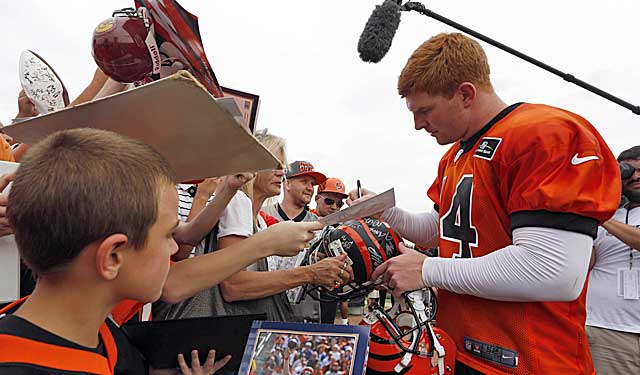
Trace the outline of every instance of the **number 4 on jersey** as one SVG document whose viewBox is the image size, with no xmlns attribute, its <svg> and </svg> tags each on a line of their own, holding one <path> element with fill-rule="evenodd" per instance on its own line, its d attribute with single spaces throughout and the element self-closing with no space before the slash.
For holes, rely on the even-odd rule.
<svg viewBox="0 0 640 375">
<path fill-rule="evenodd" d="M 471 258 L 473 255 L 469 246 L 477 246 L 477 231 L 471 221 L 471 211 L 473 184 L 473 175 L 463 175 L 457 185 L 449 211 L 441 217 L 440 221 L 441 235 L 442 239 L 459 243 L 459 253 L 453 256 L 457 258 Z"/>
</svg>

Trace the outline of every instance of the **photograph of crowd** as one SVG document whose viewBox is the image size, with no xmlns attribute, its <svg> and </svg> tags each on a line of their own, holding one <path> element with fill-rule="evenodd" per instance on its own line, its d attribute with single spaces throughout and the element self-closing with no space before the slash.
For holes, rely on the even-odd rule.
<svg viewBox="0 0 640 375">
<path fill-rule="evenodd" d="M 324 334 L 293 334 L 285 332 L 264 331 L 259 333 L 256 347 L 253 354 L 250 375 L 351 375 L 353 368 L 354 349 L 358 343 L 356 335 L 331 336 Z"/>
</svg>

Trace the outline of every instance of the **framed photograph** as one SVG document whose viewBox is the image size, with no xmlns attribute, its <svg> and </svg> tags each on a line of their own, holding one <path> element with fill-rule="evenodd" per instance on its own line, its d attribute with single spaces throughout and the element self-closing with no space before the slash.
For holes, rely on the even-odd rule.
<svg viewBox="0 0 640 375">
<path fill-rule="evenodd" d="M 233 97 L 235 100 L 242 114 L 243 121 L 248 127 L 251 133 L 255 133 L 256 122 L 259 108 L 259 96 L 257 95 L 237 90 L 221 86 L 221 89 L 225 97 Z"/>
<path fill-rule="evenodd" d="M 369 326 L 351 325 L 310 324 L 281 322 L 254 321 L 244 353 L 238 375 L 363 375 L 365 370 L 369 343 Z"/>
</svg>

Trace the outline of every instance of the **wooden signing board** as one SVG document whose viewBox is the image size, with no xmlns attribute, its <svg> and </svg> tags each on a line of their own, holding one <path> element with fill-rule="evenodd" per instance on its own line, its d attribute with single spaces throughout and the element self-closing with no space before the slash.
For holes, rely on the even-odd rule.
<svg viewBox="0 0 640 375">
<path fill-rule="evenodd" d="M 180 181 L 187 181 L 251 171 L 270 170 L 282 168 L 281 163 L 250 134 L 247 128 L 238 123 L 188 72 L 182 71 L 169 77 L 128 91 L 45 115 L 3 128 L 5 132 L 21 143 L 33 144 L 55 131 L 74 128 L 87 127 L 109 130 L 138 139 L 152 146 L 166 158 L 175 170 Z"/>
</svg>

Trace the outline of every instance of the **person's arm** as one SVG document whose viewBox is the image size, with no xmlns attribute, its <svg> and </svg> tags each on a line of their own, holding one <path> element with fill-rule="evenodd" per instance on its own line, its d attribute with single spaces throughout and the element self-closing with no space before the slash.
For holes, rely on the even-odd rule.
<svg viewBox="0 0 640 375">
<path fill-rule="evenodd" d="M 405 238 L 414 243 L 429 246 L 437 246 L 438 236 L 439 214 L 434 210 L 427 212 L 417 213 L 413 213 L 404 210 L 398 207 L 394 207 L 385 211 L 381 217 L 393 228 Z"/>
<path fill-rule="evenodd" d="M 614 219 L 610 219 L 602 224 L 602 227 L 606 229 L 610 233 L 624 243 L 636 250 L 640 250 L 640 228 L 623 223 Z"/>
<path fill-rule="evenodd" d="M 416 213 L 412 213 L 397 207 L 392 207 L 382 213 L 381 218 L 405 238 L 412 242 L 426 246 L 433 247 L 437 246 L 439 234 L 438 230 L 439 220 L 439 214 L 434 210 L 428 212 Z M 357 189 L 350 191 L 346 203 L 351 206 L 371 198 L 377 195 L 375 192 L 362 188 L 359 193 Z M 358 196 L 361 192 L 362 196 Z"/>
<path fill-rule="evenodd" d="M 116 94 L 123 91 L 127 90 L 129 84 L 117 82 L 109 77 L 104 83 L 102 87 L 98 92 L 93 99 L 94 100 L 100 99 L 109 96 Z"/>
<path fill-rule="evenodd" d="M 87 102 L 93 100 L 104 85 L 108 78 L 109 77 L 98 68 L 97 67 L 91 82 L 89 84 L 77 98 L 68 105 L 73 106 Z"/>
<path fill-rule="evenodd" d="M 182 225 L 174 234 L 174 238 L 181 243 L 190 244 L 194 246 L 201 241 L 203 237 L 207 235 L 219 220 L 225 209 L 240 188 L 248 181 L 252 179 L 255 175 L 254 173 L 243 173 L 230 176 L 221 177 L 215 187 L 215 195 L 211 202 L 207 205 L 207 201 L 211 195 L 211 189 L 206 189 L 199 197 L 200 189 L 200 184 L 196 194 L 187 224 Z"/>
<path fill-rule="evenodd" d="M 254 173 L 243 173 L 235 175 L 208 179 L 203 183 L 199 184 L 186 223 L 181 224 L 174 233 L 174 238 L 179 245 L 179 250 L 173 257 L 173 259 L 180 260 L 187 258 L 191 253 L 192 249 L 208 234 L 220 219 L 239 189 L 248 181 L 254 177 Z M 207 203 L 212 194 L 215 196 Z"/>
<path fill-rule="evenodd" d="M 586 277 L 593 241 L 591 237 L 583 234 L 551 228 L 533 227 L 525 227 L 513 230 L 513 244 L 481 257 L 456 259 L 446 258 L 430 258 L 401 245 L 402 255 L 389 260 L 375 270 L 372 280 L 384 273 L 383 283 L 394 289 L 394 295 L 428 286 L 483 298 L 505 301 L 570 301 L 576 299 L 582 290 Z"/>
<path fill-rule="evenodd" d="M 422 274 L 425 285 L 432 286 L 462 294 L 467 294 L 489 299 L 508 301 L 571 301 L 576 299 L 582 291 L 587 273 L 593 245 L 593 239 L 587 235 L 558 229 L 537 227 L 526 227 L 513 230 L 513 244 L 479 258 L 459 259 L 429 258 L 424 261 Z"/>
<path fill-rule="evenodd" d="M 196 238 L 196 233 L 192 230 L 193 226 L 191 223 L 201 212 L 205 207 L 209 199 L 213 193 L 217 185 L 218 178 L 206 179 L 203 183 L 197 185 L 197 189 L 187 218 L 185 223 L 181 223 L 174 232 L 173 237 L 180 249 L 172 257 L 173 260 L 179 261 L 188 258 L 193 249 L 212 228 L 218 220 L 221 214 L 231 198 L 228 199 L 224 196 L 214 197 L 212 200 L 212 207 L 210 210 L 211 214 L 215 215 L 215 220 L 204 234 Z"/>
<path fill-rule="evenodd" d="M 223 281 L 220 285 L 223 298 L 228 302 L 243 300 L 251 300 L 271 296 L 295 287 L 306 284 L 322 285 L 328 288 L 336 287 L 335 280 L 345 283 L 353 279 L 353 272 L 349 266 L 341 272 L 345 265 L 346 253 L 338 257 L 326 258 L 312 265 L 290 269 L 265 272 L 247 271 L 240 271 Z M 254 238 L 244 239 L 238 236 L 229 236 L 219 239 L 220 247 L 232 246 Z M 273 228 L 284 223 L 280 223 L 268 228 Z"/>
<path fill-rule="evenodd" d="M 290 256 L 298 254 L 314 236 L 313 232 L 322 228 L 322 224 L 315 222 L 297 223 L 288 222 L 275 225 L 227 248 L 174 263 L 171 267 L 160 298 L 167 303 L 174 304 L 199 292 L 213 287 L 236 272 L 254 263 L 259 259 L 271 255 Z"/>
</svg>

